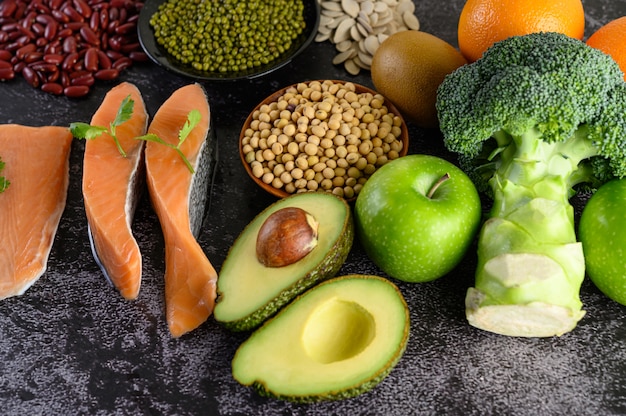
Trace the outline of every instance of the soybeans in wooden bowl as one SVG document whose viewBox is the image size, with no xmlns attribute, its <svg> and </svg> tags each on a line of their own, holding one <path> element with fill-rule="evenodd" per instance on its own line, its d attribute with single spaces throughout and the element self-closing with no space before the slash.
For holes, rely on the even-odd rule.
<svg viewBox="0 0 626 416">
<path fill-rule="evenodd" d="M 405 122 L 395 106 L 374 90 L 358 84 L 337 80 L 313 80 L 292 85 L 275 92 L 257 105 L 247 118 L 241 130 L 239 148 L 241 160 L 249 176 L 266 191 L 277 197 L 284 197 L 298 192 L 321 191 L 331 192 L 350 201 L 355 200 L 363 185 L 375 171 L 386 163 L 408 153 L 408 130 Z"/>
</svg>

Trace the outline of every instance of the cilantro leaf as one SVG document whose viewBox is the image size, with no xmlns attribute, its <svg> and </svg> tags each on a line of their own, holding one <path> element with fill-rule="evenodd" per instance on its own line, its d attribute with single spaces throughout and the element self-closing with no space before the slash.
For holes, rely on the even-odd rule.
<svg viewBox="0 0 626 416">
<path fill-rule="evenodd" d="M 155 134 L 149 134 L 135 138 L 141 140 L 149 141 L 161 144 L 169 147 L 176 151 L 192 174 L 194 173 L 194 168 L 180 148 L 190 133 L 197 125 L 201 119 L 201 113 L 197 110 L 194 109 L 189 112 L 185 123 L 179 132 L 179 140 L 176 146 L 165 141 Z"/>
<path fill-rule="evenodd" d="M 113 139 L 120 153 L 123 157 L 127 156 L 116 135 L 116 127 L 129 120 L 132 116 L 134 106 L 134 102 L 129 95 L 123 99 L 113 121 L 109 123 L 109 127 L 99 126 L 93 126 L 87 123 L 77 122 L 70 124 L 70 130 L 74 137 L 81 139 L 85 139 L 89 140 L 97 138 L 104 133 L 108 133 Z"/>
</svg>

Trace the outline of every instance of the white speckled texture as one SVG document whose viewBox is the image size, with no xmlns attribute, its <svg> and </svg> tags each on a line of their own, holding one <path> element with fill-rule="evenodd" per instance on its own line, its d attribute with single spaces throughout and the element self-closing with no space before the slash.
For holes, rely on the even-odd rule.
<svg viewBox="0 0 626 416">
<path fill-rule="evenodd" d="M 258 397 L 253 391 L 237 384 L 230 375 L 230 360 L 247 333 L 230 333 L 211 320 L 195 331 L 177 340 L 170 338 L 163 312 L 163 249 L 160 228 L 145 196 L 137 211 L 134 228 L 145 257 L 144 281 L 137 301 L 125 301 L 108 285 L 91 257 L 80 190 L 83 143 L 74 142 L 69 199 L 50 258 L 48 272 L 22 296 L 0 302 L 0 413 L 7 416 L 30 415 L 221 415 L 225 416 L 288 415 L 545 415 L 568 414 L 596 416 L 626 414 L 626 309 L 603 296 L 587 279 L 581 295 L 587 314 L 574 331 L 556 339 L 517 339 L 490 334 L 470 327 L 464 318 L 464 292 L 473 282 L 474 255 L 473 251 L 452 273 L 434 282 L 422 284 L 397 283 L 411 308 L 411 335 L 405 356 L 387 378 L 370 393 L 340 402 L 299 405 Z M 336 78 L 372 85 L 366 73 L 354 78 L 329 63 L 335 53 L 331 44 L 312 44 L 307 52 L 272 76 L 256 80 L 205 84 L 212 105 L 220 158 L 210 211 L 198 240 L 218 270 L 230 246 L 248 221 L 275 199 L 256 188 L 239 162 L 237 151 L 238 130 L 252 107 L 280 87 L 307 79 Z M 100 84 L 86 100 L 72 100 L 42 94 L 19 79 L 0 85 L 0 123 L 69 125 L 71 121 L 88 121 L 110 85 Z M 123 74 L 123 79 L 139 85 L 151 115 L 176 88 L 192 81 L 174 76 L 151 64 L 137 65 Z M 422 28 L 456 45 L 456 23 L 463 1 L 415 0 Z M 626 1 L 586 0 L 588 34 L 611 19 L 626 14 Z M 410 127 L 411 153 L 428 153 L 448 157 L 435 132 Z M 380 273 L 366 257 L 357 242 L 340 273 Z M 582 200 L 575 201 L 579 213 Z"/>
</svg>

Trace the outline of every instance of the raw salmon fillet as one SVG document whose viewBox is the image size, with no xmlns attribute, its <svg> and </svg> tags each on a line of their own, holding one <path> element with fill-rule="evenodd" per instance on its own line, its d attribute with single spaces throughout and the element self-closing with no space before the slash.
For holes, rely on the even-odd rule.
<svg viewBox="0 0 626 416">
<path fill-rule="evenodd" d="M 180 131 L 187 120 L 189 112 L 195 109 L 201 113 L 201 120 L 187 137 L 181 148 L 194 169 L 193 175 L 180 156 L 168 146 L 149 141 L 146 146 L 146 172 L 149 194 L 162 228 L 165 245 L 165 295 L 167 323 L 172 336 L 178 337 L 198 327 L 211 315 L 215 302 L 217 273 L 196 239 L 202 222 L 207 194 L 211 152 L 210 123 L 210 110 L 205 91 L 199 84 L 190 84 L 175 91 L 163 104 L 154 116 L 147 130 L 170 144 L 177 145 Z"/>
<path fill-rule="evenodd" d="M 68 128 L 53 126 L 33 127 L 11 124 L 0 125 L 0 155 L 6 164 L 2 174 L 12 183 L 0 196 L 0 299 L 22 294 L 45 273 L 49 256 L 62 214 L 65 208 L 69 181 L 69 157 L 71 149 L 72 135 Z"/>
<path fill-rule="evenodd" d="M 95 258 L 108 280 L 116 287 L 124 298 L 131 300 L 137 297 L 140 289 L 142 273 L 142 257 L 138 245 L 131 228 L 136 206 L 140 196 L 139 190 L 144 178 L 144 141 L 135 138 L 144 135 L 147 129 L 148 117 L 144 102 L 140 92 L 133 84 L 124 82 L 112 88 L 105 96 L 101 104 L 92 117 L 90 125 L 106 127 L 114 120 L 123 100 L 129 96 L 134 102 L 133 112 L 130 119 L 116 127 L 115 133 L 126 154 L 126 158 L 121 154 L 112 137 L 107 133 L 86 141 L 83 165 L 83 180 L 82 187 L 91 243 Z"/>
</svg>

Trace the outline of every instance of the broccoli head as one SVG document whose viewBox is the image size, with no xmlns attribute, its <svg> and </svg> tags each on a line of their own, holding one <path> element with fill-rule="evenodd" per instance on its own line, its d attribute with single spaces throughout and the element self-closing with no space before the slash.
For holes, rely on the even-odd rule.
<svg viewBox="0 0 626 416">
<path fill-rule="evenodd" d="M 484 189 L 484 180 L 490 179 L 498 165 L 498 154 L 511 143 L 512 137 L 531 135 L 546 142 L 566 142 L 574 138 L 580 129 L 588 143 L 579 143 L 576 148 L 566 145 L 557 147 L 556 151 L 563 151 L 563 157 L 573 157 L 597 169 L 588 170 L 590 175 L 584 178 L 595 183 L 602 183 L 610 178 L 626 176 L 626 129 L 623 73 L 611 57 L 581 41 L 559 33 L 536 33 L 523 36 L 512 37 L 494 44 L 478 61 L 460 68 L 446 78 L 438 89 L 437 110 L 446 147 L 459 155 L 460 162 L 475 178 L 479 187 Z M 594 156 L 599 156 L 603 161 L 589 161 Z"/>
<path fill-rule="evenodd" d="M 584 314 L 578 292 L 586 273 L 581 244 L 576 240 L 573 209 L 568 200 L 577 188 L 583 185 L 592 189 L 613 178 L 626 176 L 626 85 L 623 74 L 611 57 L 579 40 L 557 33 L 536 33 L 506 39 L 495 44 L 478 60 L 460 68 L 446 77 L 438 90 L 436 105 L 445 147 L 458 155 L 459 162 L 480 189 L 493 197 L 493 207 L 480 233 L 475 287 L 469 289 L 466 299 L 466 313 L 471 325 L 501 334 L 523 336 L 544 336 L 559 335 L 572 329 Z"/>
</svg>

